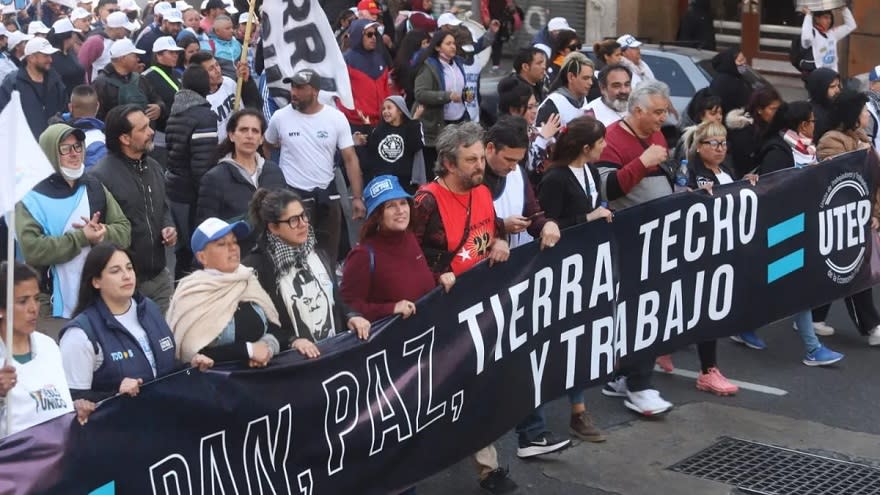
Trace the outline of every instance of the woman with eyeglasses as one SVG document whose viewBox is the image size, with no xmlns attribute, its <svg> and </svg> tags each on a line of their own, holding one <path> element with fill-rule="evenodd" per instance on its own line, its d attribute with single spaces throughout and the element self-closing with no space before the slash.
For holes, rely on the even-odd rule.
<svg viewBox="0 0 880 495">
<path fill-rule="evenodd" d="M 783 169 L 795 167 L 801 168 L 816 161 L 816 147 L 813 142 L 813 137 L 815 129 L 815 117 L 810 102 L 804 101 L 799 101 L 788 104 L 783 104 L 777 112 L 768 129 L 768 139 L 756 156 L 756 160 L 759 165 L 759 173 L 764 174 Z"/>
<path fill-rule="evenodd" d="M 84 131 L 63 124 L 53 124 L 42 133 L 39 140 L 40 146 L 56 172 L 38 184 L 16 206 L 16 233 L 24 260 L 44 274 L 41 290 L 41 313 L 42 317 L 65 319 L 71 316 L 76 305 L 80 278 L 84 261 L 92 246 L 105 240 L 126 248 L 130 244 L 131 226 L 114 197 L 98 180 L 89 175 L 84 175 Z M 54 325 L 56 332 L 63 320 L 44 320 L 41 328 L 49 332 Z"/>
<path fill-rule="evenodd" d="M 255 269 L 261 286 L 270 296 L 279 314 L 280 327 L 275 334 L 283 349 L 290 348 L 309 358 L 316 358 L 321 354 L 315 343 L 349 329 L 360 335 L 369 333 L 370 323 L 346 305 L 340 295 L 332 261 L 315 247 L 315 236 L 301 198 L 289 189 L 269 190 L 260 188 L 255 194 L 250 204 L 251 221 L 258 234 L 256 248 L 242 263 Z"/>
</svg>

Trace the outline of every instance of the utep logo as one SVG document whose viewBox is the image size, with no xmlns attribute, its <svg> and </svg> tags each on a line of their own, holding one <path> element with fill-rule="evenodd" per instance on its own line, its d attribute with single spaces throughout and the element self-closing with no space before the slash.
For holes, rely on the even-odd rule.
<svg viewBox="0 0 880 495">
<path fill-rule="evenodd" d="M 111 359 L 114 361 L 118 361 L 132 358 L 136 355 L 133 350 L 130 349 L 125 351 L 117 352 L 110 353 Z"/>
<path fill-rule="evenodd" d="M 862 176 L 852 171 L 836 177 L 827 188 L 819 205 L 819 252 L 828 268 L 827 276 L 837 284 L 849 284 L 866 261 L 867 241 L 866 231 L 869 225 L 871 208 L 869 196 L 870 189 Z"/>
</svg>

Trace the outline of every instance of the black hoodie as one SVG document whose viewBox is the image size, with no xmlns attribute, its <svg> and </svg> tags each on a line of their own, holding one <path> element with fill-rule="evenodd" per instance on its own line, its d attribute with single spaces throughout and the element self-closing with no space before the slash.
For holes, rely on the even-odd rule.
<svg viewBox="0 0 880 495">
<path fill-rule="evenodd" d="M 723 114 L 727 115 L 733 109 L 746 107 L 753 89 L 739 72 L 736 65 L 735 60 L 741 50 L 739 46 L 734 46 L 716 55 L 712 60 L 712 65 L 717 73 L 710 85 L 710 91 L 721 98 Z"/>
<path fill-rule="evenodd" d="M 839 78 L 839 74 L 834 70 L 827 68 L 819 68 L 809 74 L 806 80 L 806 87 L 813 110 L 815 122 L 815 129 L 812 142 L 817 143 L 824 133 L 831 129 L 830 116 L 832 101 L 828 97 L 828 89 L 834 80 Z"/>
</svg>

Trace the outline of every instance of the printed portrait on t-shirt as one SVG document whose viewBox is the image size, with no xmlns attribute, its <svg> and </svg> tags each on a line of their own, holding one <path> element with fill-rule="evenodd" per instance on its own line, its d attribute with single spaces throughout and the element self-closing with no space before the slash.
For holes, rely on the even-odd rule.
<svg viewBox="0 0 880 495">
<path fill-rule="evenodd" d="M 330 298 L 319 280 L 308 270 L 302 269 L 297 271 L 292 282 L 292 290 L 289 303 L 291 307 L 294 318 L 293 322 L 298 335 L 304 335 L 303 330 L 308 330 L 316 342 L 335 334 L 333 326 L 332 312 L 332 303 Z"/>
</svg>

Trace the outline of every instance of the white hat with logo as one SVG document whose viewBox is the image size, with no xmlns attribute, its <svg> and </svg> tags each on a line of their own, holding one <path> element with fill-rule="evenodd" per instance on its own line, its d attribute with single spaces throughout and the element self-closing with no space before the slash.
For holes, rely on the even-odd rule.
<svg viewBox="0 0 880 495">
<path fill-rule="evenodd" d="M 146 53 L 144 50 L 137 49 L 133 42 L 129 38 L 125 38 L 114 41 L 110 47 L 109 54 L 111 59 L 115 59 L 121 57 L 134 53 L 135 54 L 142 55 Z"/>
<path fill-rule="evenodd" d="M 152 46 L 152 52 L 157 53 L 163 51 L 184 51 L 177 44 L 171 36 L 163 36 L 156 39 Z"/>
<path fill-rule="evenodd" d="M 25 57 L 38 53 L 49 55 L 59 52 L 59 50 L 53 47 L 46 38 L 35 37 L 27 42 L 24 52 Z"/>
</svg>

